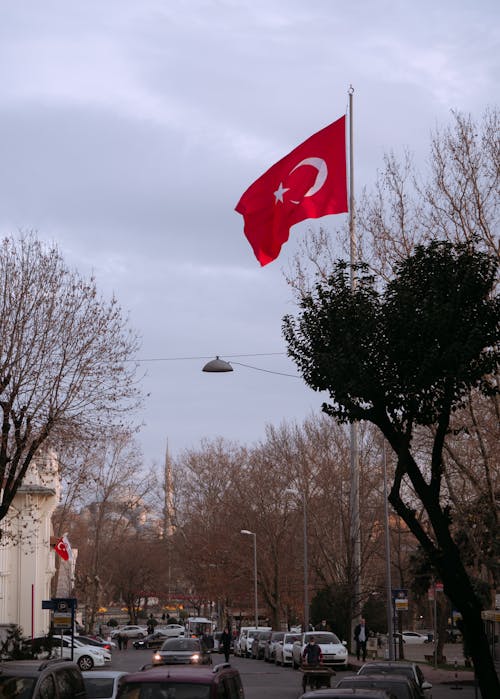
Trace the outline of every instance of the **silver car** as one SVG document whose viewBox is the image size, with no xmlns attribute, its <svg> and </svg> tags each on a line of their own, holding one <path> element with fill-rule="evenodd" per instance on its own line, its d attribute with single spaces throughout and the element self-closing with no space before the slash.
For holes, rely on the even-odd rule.
<svg viewBox="0 0 500 699">
<path fill-rule="evenodd" d="M 117 694 L 121 683 L 121 679 L 129 673 L 113 670 L 100 671 L 94 670 L 88 671 L 82 673 L 84 684 L 88 699 L 116 699 Z"/>
</svg>

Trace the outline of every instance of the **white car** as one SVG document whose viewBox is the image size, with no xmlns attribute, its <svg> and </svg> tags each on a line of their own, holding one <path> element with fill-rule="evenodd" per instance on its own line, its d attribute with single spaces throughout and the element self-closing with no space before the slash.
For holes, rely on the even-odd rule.
<svg viewBox="0 0 500 699">
<path fill-rule="evenodd" d="M 101 699 L 116 699 L 122 678 L 128 674 L 127 672 L 112 670 L 101 671 L 97 670 L 82 672 L 83 679 L 88 698 L 95 697 Z"/>
<path fill-rule="evenodd" d="M 422 644 L 430 642 L 428 636 L 414 631 L 407 631 L 402 631 L 403 641 L 404 643 L 413 644 Z"/>
<path fill-rule="evenodd" d="M 302 663 L 302 654 L 310 638 L 313 637 L 321 649 L 323 657 L 322 662 L 325 666 L 346 668 L 348 661 L 348 652 L 345 646 L 333 632 L 320 632 L 310 631 L 302 634 L 299 641 L 296 641 L 293 645 L 293 667 L 298 668 Z"/>
<path fill-rule="evenodd" d="M 105 649 L 99 647 L 86 645 L 74 639 L 73 644 L 73 659 L 78 665 L 82 671 L 86 670 L 90 670 L 94 667 L 103 667 L 106 663 L 111 662 L 111 653 Z M 71 641 L 71 637 L 66 636 L 60 637 L 54 636 L 49 642 L 47 638 L 36 638 L 31 641 L 32 648 L 34 649 L 37 657 L 45 658 L 50 657 L 54 658 L 61 657 L 70 659 L 72 654 Z M 53 646 L 48 651 L 46 643 L 50 643 Z"/>
<path fill-rule="evenodd" d="M 118 635 L 126 636 L 129 638 L 144 638 L 147 634 L 147 627 L 143 626 L 135 625 L 127 625 L 114 629 L 111 633 L 111 638 L 114 639 L 118 637 Z"/>
<path fill-rule="evenodd" d="M 283 639 L 277 642 L 275 646 L 275 664 L 284 666 L 293 664 L 293 643 L 301 640 L 301 633 L 285 633 Z"/>
<path fill-rule="evenodd" d="M 168 637 L 177 637 L 185 635 L 185 627 L 181 625 L 177 624 L 167 624 L 169 625 L 161 626 L 159 625 L 155 627 L 155 632 L 160 632 L 164 635 Z"/>
<path fill-rule="evenodd" d="M 240 634 L 235 644 L 234 649 L 235 655 L 239 655 L 241 657 L 250 657 L 252 644 L 256 633 L 262 631 L 272 631 L 272 627 L 242 627 L 240 630 Z"/>
</svg>

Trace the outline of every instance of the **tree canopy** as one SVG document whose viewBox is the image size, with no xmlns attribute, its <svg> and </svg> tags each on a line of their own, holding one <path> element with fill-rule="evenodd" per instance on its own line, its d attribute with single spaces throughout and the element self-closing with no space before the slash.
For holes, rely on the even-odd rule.
<svg viewBox="0 0 500 699">
<path fill-rule="evenodd" d="M 311 291 L 303 294 L 298 317 L 286 316 L 282 323 L 289 354 L 295 361 L 307 384 L 314 389 L 328 392 L 331 400 L 323 404 L 323 410 L 341 422 L 367 420 L 379 427 L 397 455 L 397 466 L 389 500 L 416 537 L 443 580 L 447 594 L 463 616 L 466 634 L 476 645 L 474 661 L 477 668 L 481 667 L 488 687 L 499 688 L 488 652 L 480 614 L 481 608 L 450 530 L 451 523 L 448 498 L 442 492 L 444 460 L 443 452 L 452 414 L 475 387 L 482 393 L 498 393 L 496 377 L 499 360 L 499 322 L 500 298 L 494 292 L 498 265 L 496 256 L 477 250 L 471 241 L 453 244 L 447 241 L 434 241 L 416 247 L 413 253 L 396 265 L 394 277 L 381 289 L 376 286 L 375 279 L 361 266 L 356 285 L 351 284 L 346 263 L 338 262 L 329 276 L 320 280 Z M 432 426 L 433 440 L 427 457 L 411 447 L 417 426 Z M 415 516 L 414 497 L 423 504 L 428 518 L 425 523 Z M 413 495 L 409 494 L 407 485 L 411 485 Z"/>
</svg>

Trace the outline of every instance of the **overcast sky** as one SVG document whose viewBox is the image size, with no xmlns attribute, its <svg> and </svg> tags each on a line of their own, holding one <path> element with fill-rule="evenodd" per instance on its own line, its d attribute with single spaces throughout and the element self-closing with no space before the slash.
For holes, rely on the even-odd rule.
<svg viewBox="0 0 500 699">
<path fill-rule="evenodd" d="M 343 215 L 297 225 L 278 260 L 261 269 L 244 235 L 242 217 L 233 210 L 243 191 L 271 165 L 312 134 L 346 113 L 349 84 L 354 86 L 356 191 L 371 183 L 386 151 L 408 148 L 424 163 L 432 128 L 449 124 L 451 108 L 476 116 L 498 101 L 500 77 L 500 3 L 496 0 L 420 0 L 349 0 L 84 0 L 3 0 L 0 4 L 0 231 L 2 235 L 35 229 L 41 239 L 58 242 L 67 262 L 86 275 L 92 270 L 104 295 L 115 294 L 142 339 L 141 359 L 167 359 L 144 363 L 146 400 L 140 442 L 147 462 L 163 463 L 167 439 L 172 454 L 217 435 L 249 444 L 263 437 L 266 424 L 302 419 L 319 409 L 320 398 L 297 379 L 236 366 L 232 374 L 205 374 L 200 371 L 205 361 L 216 354 L 263 369 L 292 374 L 295 367 L 286 359 L 281 330 L 281 316 L 296 309 L 282 272 L 296 250 L 297 239 L 319 224 L 336 231 L 346 222 Z"/>
</svg>

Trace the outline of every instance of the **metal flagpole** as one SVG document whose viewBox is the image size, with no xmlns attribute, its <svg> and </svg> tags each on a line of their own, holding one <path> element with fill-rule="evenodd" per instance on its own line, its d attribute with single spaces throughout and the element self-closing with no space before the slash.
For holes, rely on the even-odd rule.
<svg viewBox="0 0 500 699">
<path fill-rule="evenodd" d="M 361 614 L 361 556 L 360 533 L 359 484 L 358 423 L 352 423 L 350 430 L 350 451 L 351 481 L 350 504 L 351 512 L 350 531 L 352 551 L 352 566 L 354 578 L 354 613 L 352 621 L 352 632 L 359 621 Z M 351 289 L 355 291 L 357 283 L 357 275 L 353 265 L 357 262 L 357 248 L 355 228 L 354 170 L 353 151 L 353 95 L 354 91 L 352 84 L 348 90 L 349 98 L 349 201 L 350 264 L 350 273 Z"/>
</svg>

